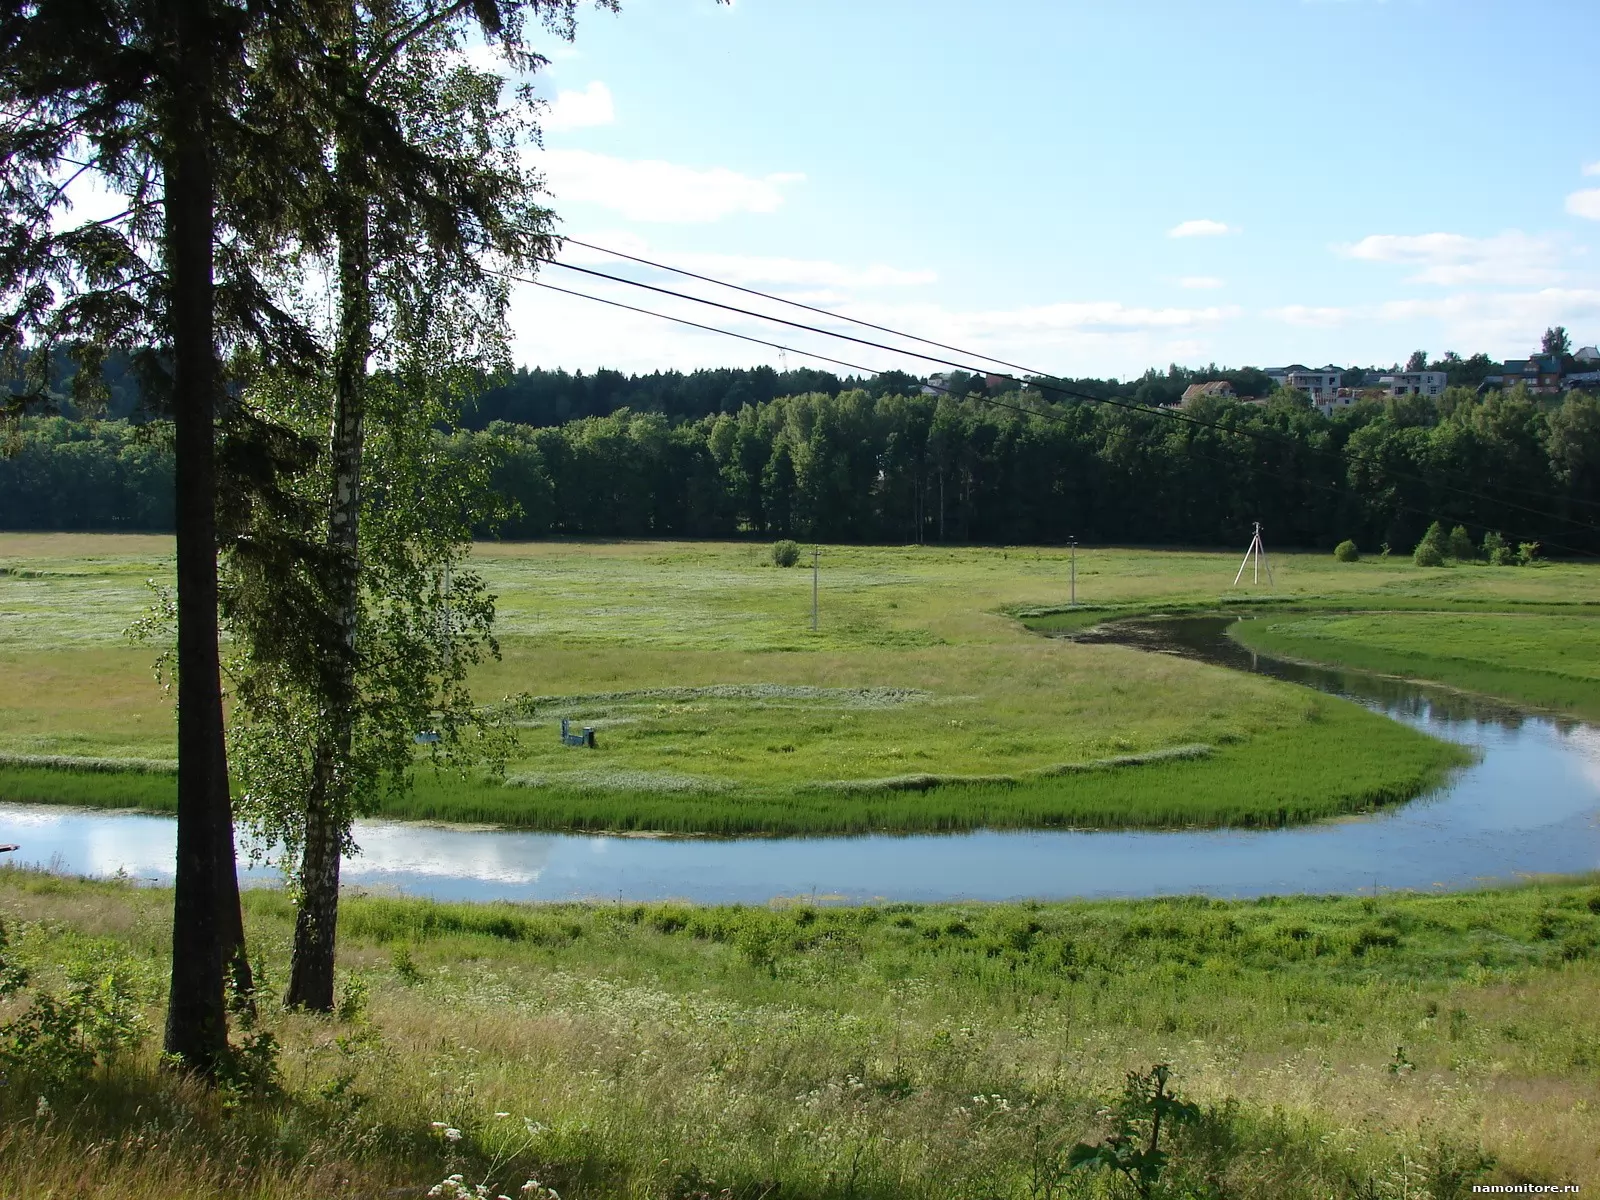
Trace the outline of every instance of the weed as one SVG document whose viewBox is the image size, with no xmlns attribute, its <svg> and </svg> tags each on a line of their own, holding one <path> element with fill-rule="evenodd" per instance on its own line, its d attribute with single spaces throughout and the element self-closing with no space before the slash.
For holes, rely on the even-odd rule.
<svg viewBox="0 0 1600 1200">
<path fill-rule="evenodd" d="M 1075 1170 L 1106 1171 L 1120 1176 L 1142 1200 L 1152 1197 L 1169 1163 L 1170 1153 L 1162 1148 L 1161 1139 L 1164 1126 L 1170 1140 L 1176 1126 L 1200 1121 L 1201 1113 L 1198 1105 L 1183 1101 L 1168 1091 L 1170 1065 L 1158 1064 L 1145 1073 L 1129 1072 L 1121 1095 L 1107 1111 L 1113 1130 L 1098 1143 L 1077 1142 L 1067 1154 L 1067 1165 Z"/>
</svg>

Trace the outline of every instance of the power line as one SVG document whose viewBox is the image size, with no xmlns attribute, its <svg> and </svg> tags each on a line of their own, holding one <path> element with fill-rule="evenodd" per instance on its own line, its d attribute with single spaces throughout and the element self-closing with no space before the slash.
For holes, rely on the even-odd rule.
<svg viewBox="0 0 1600 1200">
<path fill-rule="evenodd" d="M 532 278 L 502 273 L 505 278 L 618 308 L 769 347 L 798 354 L 869 374 L 879 373 L 876 369 L 713 326 L 707 325 L 587 293 L 561 287 Z"/>
<path fill-rule="evenodd" d="M 562 237 L 561 241 L 669 272 L 761 298 L 771 300 L 814 313 L 952 352 L 970 355 L 1029 374 L 1041 374 L 1022 365 L 908 333 L 791 299 L 779 296 L 638 256 L 600 246 L 571 237 Z"/>
<path fill-rule="evenodd" d="M 1012 368 L 1030 376 L 1052 377 L 1047 372 L 868 321 L 661 262 L 569 237 L 560 240 L 644 265 L 915 342 Z M 973 373 L 989 373 L 974 366 L 850 337 L 823 329 L 720 304 L 705 299 L 552 260 L 555 265 L 574 270 L 728 309 L 742 314 L 853 341 Z M 1244 430 L 1202 421 L 1187 415 L 1092 394 L 1034 380 L 1020 381 L 1073 398 L 1122 407 L 1265 440 L 1270 439 L 1293 445 L 1290 440 L 1266 431 Z M 1585 532 L 1593 532 L 1593 526 L 1472 490 L 1433 482 L 1405 472 L 1391 472 L 1395 478 L 1453 491 L 1461 495 L 1518 508 L 1530 514 L 1558 521 Z M 1539 490 L 1512 486 L 1501 489 L 1546 500 L 1571 502 L 1600 509 L 1600 502 L 1572 496 L 1559 496 Z"/>
<path fill-rule="evenodd" d="M 971 364 L 903 348 L 736 306 L 629 278 L 553 260 L 550 264 L 571 271 L 715 308 L 751 318 L 770 322 L 976 374 L 988 374 L 984 369 Z M 1224 433 L 1231 433 L 1298 449 L 1307 447 L 1271 432 L 1224 425 L 1171 409 L 1157 408 L 1108 397 L 1102 397 L 1034 379 L 1010 379 L 1072 398 L 1109 405 Z M 1593 533 L 1595 527 L 1544 510 L 1457 486 L 1429 481 L 1417 476 L 1390 471 L 1394 477 L 1515 509 L 1578 531 Z"/>
<path fill-rule="evenodd" d="M 543 282 L 533 278 L 509 273 L 497 273 L 509 280 L 530 284 L 560 293 L 590 300 L 610 306 L 769 347 L 792 352 L 871 374 L 880 373 L 873 368 L 852 363 L 683 318 Z M 980 401 L 995 408 L 1066 424 L 1065 418 L 1059 413 L 1027 407 L 985 397 Z M 1252 464 L 1256 469 L 1276 478 L 1310 486 L 1337 496 L 1342 494 L 1340 488 L 1298 475 L 1293 476 L 1264 464 Z M 1239 465 L 1196 450 L 1192 444 L 1187 449 L 1188 455 L 1223 467 L 1234 467 Z M 1592 552 L 1545 538 L 1545 543 L 1551 547 L 1587 557 L 1596 557 Z M 1437 514 L 1397 501 L 1393 508 L 1425 518 L 1437 519 Z M 1224 432 L 1243 432 L 1212 425 Z M 1290 447 L 1303 448 L 1292 442 L 1286 442 Z M 1156 411 L 1134 407 L 1140 411 Z"/>
</svg>

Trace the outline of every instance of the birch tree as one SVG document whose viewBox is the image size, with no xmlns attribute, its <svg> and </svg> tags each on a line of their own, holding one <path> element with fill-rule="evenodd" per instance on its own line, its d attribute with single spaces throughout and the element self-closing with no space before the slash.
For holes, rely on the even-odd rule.
<svg viewBox="0 0 1600 1200">
<path fill-rule="evenodd" d="M 241 570 L 231 607 L 247 651 L 239 672 L 246 725 L 240 732 L 246 810 L 259 830 L 299 857 L 292 874 L 298 908 L 287 1004 L 326 1012 L 332 1007 L 340 854 L 352 850 L 352 819 L 371 808 L 382 788 L 407 785 L 416 732 L 438 736 L 429 754 L 450 763 L 494 741 L 465 689 L 466 672 L 481 653 L 492 653 L 492 600 L 462 561 L 475 515 L 464 502 L 486 503 L 486 472 L 458 463 L 448 472 L 432 442 L 436 425 L 453 421 L 464 381 L 505 365 L 506 271 L 530 270 L 552 250 L 551 214 L 536 203 L 537 179 L 521 166 L 520 151 L 536 135 L 534 95 L 524 82 L 506 94 L 501 76 L 469 65 L 467 38 L 481 38 L 511 71 L 526 76 L 545 62 L 533 47 L 534 31 L 570 39 L 577 0 L 482 0 L 475 3 L 402 0 L 339 5 L 319 29 L 326 44 L 318 100 L 329 172 L 296 231 L 308 279 L 325 278 L 331 290 L 325 438 L 318 453 L 321 552 L 304 556 L 304 571 Z M 267 388 L 256 394 L 265 409 L 307 424 L 307 396 Z M 307 596 L 319 596 L 326 617 L 285 628 L 283 618 L 315 608 Z M 375 430 L 384 452 L 370 462 Z"/>
</svg>

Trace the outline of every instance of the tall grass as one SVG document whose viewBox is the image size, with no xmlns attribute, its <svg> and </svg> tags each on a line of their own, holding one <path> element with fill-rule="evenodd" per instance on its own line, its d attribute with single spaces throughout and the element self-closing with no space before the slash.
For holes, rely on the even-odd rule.
<svg viewBox="0 0 1600 1200">
<path fill-rule="evenodd" d="M 171 893 L 1 871 L 0 904 L 19 955 L 40 988 L 115 970 L 143 997 L 146 1048 L 74 1084 L 43 1083 L 15 1069 L 0 1094 L 0 1194 L 89 1197 L 417 1195 L 452 1171 L 509 1194 L 534 1175 L 571 1200 L 1026 1198 L 1113 1195 L 1056 1169 L 1067 1146 L 1106 1135 L 1104 1108 L 1127 1072 L 1170 1061 L 1178 1093 L 1201 1104 L 1202 1119 L 1170 1142 L 1179 1195 L 1465 1200 L 1473 1183 L 1588 1183 L 1600 1170 L 1600 1015 L 1591 999 L 1600 978 L 1600 887 L 1593 878 L 1490 892 L 1221 902 L 1198 898 L 1048 904 L 734 908 L 685 905 L 462 905 L 379 896 L 350 897 L 340 913 L 344 1017 L 336 1021 L 262 1012 L 282 1051 L 280 1095 L 208 1095 L 155 1065 Z M 282 893 L 246 893 L 248 935 L 270 990 L 281 979 L 295 912 Z"/>
</svg>

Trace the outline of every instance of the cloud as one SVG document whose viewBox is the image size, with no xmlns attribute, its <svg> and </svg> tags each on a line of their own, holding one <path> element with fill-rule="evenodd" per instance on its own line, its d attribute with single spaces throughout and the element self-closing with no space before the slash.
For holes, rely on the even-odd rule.
<svg viewBox="0 0 1600 1200">
<path fill-rule="evenodd" d="M 779 173 L 756 178 L 725 168 L 698 169 L 657 160 L 629 160 L 583 150 L 559 149 L 538 153 L 532 163 L 546 175 L 551 193 L 559 202 L 592 203 L 638 221 L 691 223 L 715 221 L 740 212 L 769 213 L 778 209 L 784 201 L 784 188 L 806 178 L 801 174 Z"/>
<path fill-rule="evenodd" d="M 1219 289 L 1225 286 L 1225 282 L 1219 278 L 1207 276 L 1188 276 L 1178 279 L 1179 286 L 1193 290 L 1212 290 Z"/>
<path fill-rule="evenodd" d="M 1223 222 L 1207 219 L 1190 219 L 1182 222 L 1168 230 L 1167 236 L 1174 238 L 1203 237 L 1220 236 L 1233 231 Z"/>
<path fill-rule="evenodd" d="M 1420 267 L 1407 281 L 1454 287 L 1473 285 L 1536 286 L 1558 283 L 1566 274 L 1561 268 L 1560 246 L 1554 238 L 1532 236 L 1513 230 L 1486 239 L 1441 232 L 1416 235 L 1371 235 L 1351 245 L 1336 248 L 1347 257 L 1363 261 Z"/>
<path fill-rule="evenodd" d="M 614 234 L 596 235 L 594 241 L 617 251 L 651 259 L 728 282 L 740 284 L 829 289 L 920 286 L 937 282 L 937 273 L 930 269 L 904 269 L 881 264 L 851 266 L 826 260 L 705 253 L 652 251 L 644 240 L 632 235 Z M 561 256 L 564 261 L 582 264 L 599 263 L 618 265 L 620 260 L 604 252 L 573 245 Z M 808 302 L 825 303 L 834 297 L 825 290 Z"/>
<path fill-rule="evenodd" d="M 1336 328 L 1344 325 L 1356 314 L 1356 310 L 1337 307 L 1298 305 L 1290 305 L 1265 310 L 1263 315 L 1290 325 L 1303 328 Z"/>
<path fill-rule="evenodd" d="M 1600 220 L 1600 189 L 1588 189 L 1575 192 L 1567 196 L 1565 206 L 1567 213 L 1592 220 Z M 1600 168 L 1600 163 L 1592 165 Z M 1592 168 L 1585 171 L 1591 173 Z"/>
<path fill-rule="evenodd" d="M 615 120 L 615 111 L 612 96 L 606 84 L 600 81 L 593 81 L 582 91 L 564 90 L 559 92 L 540 123 L 545 131 L 557 131 L 612 124 Z"/>
<path fill-rule="evenodd" d="M 1585 165 L 1582 170 L 1582 174 L 1586 176 L 1595 176 L 1600 175 L 1600 162 L 1596 162 Z"/>
<path fill-rule="evenodd" d="M 1414 328 L 1413 332 L 1437 344 L 1469 351 L 1485 350 L 1495 357 L 1529 353 L 1537 344 L 1540 331 L 1555 324 L 1575 326 L 1600 320 L 1600 288 L 1551 287 L 1532 290 L 1506 291 L 1464 291 L 1449 295 L 1391 300 L 1349 307 L 1292 305 L 1264 310 L 1263 316 L 1300 329 L 1345 329 L 1344 344 L 1348 346 L 1363 342 L 1380 348 L 1393 340 L 1392 326 L 1430 326 L 1426 332 Z M 1350 352 L 1345 357 L 1361 357 L 1359 352 Z"/>
<path fill-rule="evenodd" d="M 1221 322 L 1240 315 L 1241 310 L 1234 306 L 1199 308 L 1154 308 L 1126 305 L 1119 301 L 1069 302 L 1005 310 L 957 315 L 956 319 L 976 333 L 1002 331 L 1040 333 L 1073 331 L 1144 332 L 1185 329 Z"/>
<path fill-rule="evenodd" d="M 1082 373 L 1082 364 L 1095 362 L 1097 373 L 1136 375 L 1152 362 L 1204 360 L 1215 352 L 1209 338 L 1243 313 L 1233 306 L 1150 307 L 1100 300 L 989 309 L 953 309 L 934 299 L 898 300 L 840 292 L 822 299 L 855 317 L 966 348 L 977 359 L 987 354 L 1067 374 Z M 642 371 L 766 363 L 775 367 L 809 365 L 846 374 L 849 369 L 683 326 L 530 287 L 517 290 L 511 313 L 517 361 L 553 367 Z M 861 365 L 866 370 L 900 369 L 920 374 L 943 369 L 937 362 L 906 354 L 843 343 L 801 330 L 782 328 L 660 296 L 642 296 L 632 288 L 590 279 L 575 284 L 553 270 L 547 280 L 597 295 Z M 862 266 L 774 258 L 746 260 L 747 270 L 769 275 L 881 278 L 876 269 Z M 695 269 L 692 257 L 675 252 L 661 260 Z M 840 325 L 838 329 L 878 341 L 878 335 Z M 803 320 L 829 327 L 827 318 L 802 316 Z M 919 276 L 896 268 L 892 279 Z M 758 301 L 740 299 L 740 306 L 763 307 Z M 679 281 L 674 288 L 696 287 Z"/>
</svg>

